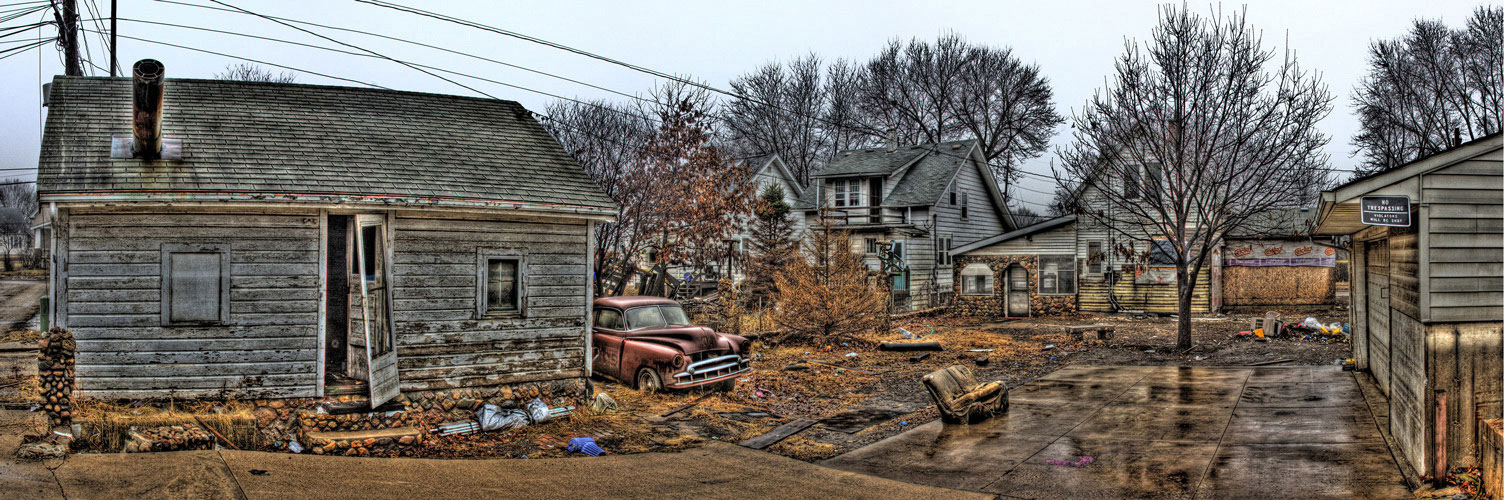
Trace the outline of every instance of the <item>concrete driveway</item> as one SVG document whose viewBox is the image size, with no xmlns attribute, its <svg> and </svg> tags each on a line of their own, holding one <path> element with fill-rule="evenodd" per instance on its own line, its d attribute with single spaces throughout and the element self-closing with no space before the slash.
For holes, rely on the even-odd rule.
<svg viewBox="0 0 1504 500">
<path fill-rule="evenodd" d="M 1011 391 L 1009 414 L 975 426 L 944 425 L 937 421 L 824 462 L 826 466 L 908 482 L 998 494 L 1005 498 L 1342 498 L 1411 498 L 1353 376 L 1335 367 L 1193 367 L 1071 366 Z"/>
</svg>

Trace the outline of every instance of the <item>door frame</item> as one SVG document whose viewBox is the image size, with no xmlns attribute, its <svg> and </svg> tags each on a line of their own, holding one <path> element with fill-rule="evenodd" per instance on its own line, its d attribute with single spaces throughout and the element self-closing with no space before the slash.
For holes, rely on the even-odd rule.
<svg viewBox="0 0 1504 500">
<path fill-rule="evenodd" d="M 1014 262 L 1004 268 L 1004 317 L 1025 318 L 1032 316 L 1029 304 L 1031 293 L 1029 286 L 1033 279 L 1029 275 L 1027 268 L 1019 263 Z M 1024 299 L 1023 308 L 1024 312 L 1021 316 L 1013 314 L 1014 290 L 1014 272 L 1022 272 L 1024 285 L 1022 292 Z"/>
</svg>

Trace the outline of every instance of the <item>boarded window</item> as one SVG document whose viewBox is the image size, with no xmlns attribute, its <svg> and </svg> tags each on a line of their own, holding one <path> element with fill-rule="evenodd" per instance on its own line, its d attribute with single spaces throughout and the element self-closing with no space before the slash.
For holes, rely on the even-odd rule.
<svg viewBox="0 0 1504 500">
<path fill-rule="evenodd" d="M 1102 242 L 1088 242 L 1087 246 L 1088 262 L 1088 266 L 1087 273 L 1098 274 L 1103 272 L 1104 263 L 1103 246 Z"/>
<path fill-rule="evenodd" d="M 990 267 L 985 264 L 977 263 L 973 263 L 966 266 L 962 271 L 962 293 L 965 295 L 991 295 L 993 292 L 994 275 Z"/>
<path fill-rule="evenodd" d="M 186 324 L 220 324 L 228 321 L 228 253 L 224 248 L 213 246 L 164 245 L 162 254 L 162 321 L 163 325 Z"/>
<path fill-rule="evenodd" d="M 487 259 L 487 277 L 486 310 L 488 314 L 497 314 L 514 313 L 519 311 L 519 300 L 520 293 L 518 275 L 519 261 L 515 259 L 494 259 Z"/>
<path fill-rule="evenodd" d="M 1075 263 L 1074 256 L 1068 255 L 1058 255 L 1054 256 L 1042 255 L 1039 259 L 1039 278 L 1040 282 L 1039 293 L 1044 294 L 1074 294 L 1076 290 L 1075 269 Z"/>
</svg>

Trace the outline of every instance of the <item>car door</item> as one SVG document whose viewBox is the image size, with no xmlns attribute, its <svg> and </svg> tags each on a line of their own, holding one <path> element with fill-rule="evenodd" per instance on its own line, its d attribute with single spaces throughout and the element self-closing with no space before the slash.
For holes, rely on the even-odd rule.
<svg viewBox="0 0 1504 500">
<path fill-rule="evenodd" d="M 623 345 L 623 327 L 621 313 L 618 309 L 602 307 L 595 310 L 595 324 L 592 330 L 594 351 L 592 366 L 594 372 L 613 378 L 621 379 L 620 368 Z"/>
</svg>

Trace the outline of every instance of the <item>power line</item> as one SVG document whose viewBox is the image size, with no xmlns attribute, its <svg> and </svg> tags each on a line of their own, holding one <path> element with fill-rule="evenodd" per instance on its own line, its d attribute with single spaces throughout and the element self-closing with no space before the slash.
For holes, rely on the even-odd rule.
<svg viewBox="0 0 1504 500">
<path fill-rule="evenodd" d="M 409 61 L 392 59 L 398 62 L 445 73 L 474 79 L 538 94 L 583 105 L 590 106 L 622 114 L 658 125 L 658 121 L 648 116 L 587 101 L 583 101 L 561 95 L 501 81 Z M 287 44 L 360 57 L 377 58 L 378 56 L 289 40 L 216 29 L 162 22 L 127 18 L 120 18 L 118 20 L 210 32 Z"/>
<path fill-rule="evenodd" d="M 365 86 L 389 90 L 394 89 L 376 84 L 348 78 L 341 77 L 315 71 L 298 68 L 240 56 L 164 42 L 127 35 L 119 34 L 118 37 L 149 43 L 209 54 L 271 66 L 284 69 L 357 84 Z M 96 33 L 98 32 L 86 29 L 84 31 Z"/>
<path fill-rule="evenodd" d="M 469 53 L 429 44 L 363 30 L 334 26 L 268 15 L 263 17 L 298 24 L 365 35 L 440 51 L 484 61 L 545 76 L 607 92 L 632 99 L 645 102 L 654 102 L 643 97 L 612 89 L 576 79 Z M 156 0 L 159 2 L 239 14 L 245 14 L 237 10 L 188 3 L 171 0 Z M 146 22 L 156 24 L 168 24 L 136 20 L 136 22 Z"/>
</svg>

